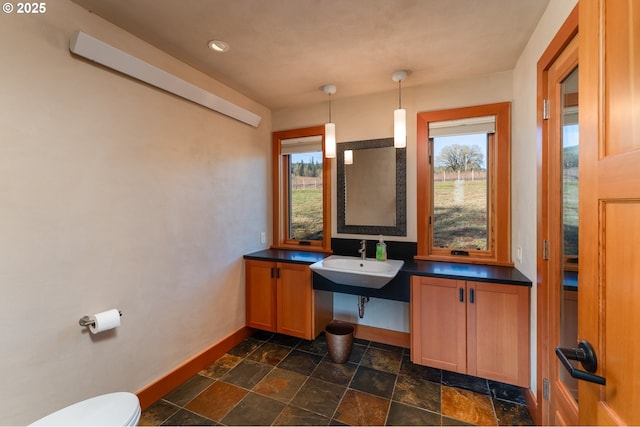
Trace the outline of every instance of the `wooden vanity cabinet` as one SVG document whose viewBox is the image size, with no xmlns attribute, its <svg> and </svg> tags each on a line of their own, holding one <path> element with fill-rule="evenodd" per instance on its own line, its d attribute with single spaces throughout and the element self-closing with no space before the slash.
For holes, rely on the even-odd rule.
<svg viewBox="0 0 640 427">
<path fill-rule="evenodd" d="M 246 320 L 247 326 L 263 330 L 280 333 L 310 340 L 315 338 L 332 318 L 333 314 L 333 301 L 331 293 L 322 291 L 314 291 L 312 287 L 310 267 L 304 264 L 266 261 L 246 259 L 245 263 L 246 271 Z"/>
<path fill-rule="evenodd" d="M 466 285 L 464 281 L 414 276 L 411 280 L 410 314 L 411 322 L 411 360 L 415 363 L 455 372 L 466 372 L 467 368 L 466 339 L 467 330 L 466 321 L 466 304 L 460 302 L 460 289 L 464 289 Z"/>
<path fill-rule="evenodd" d="M 276 332 L 276 294 L 277 290 L 275 274 L 276 263 L 250 260 L 246 260 L 245 265 L 246 287 L 246 318 L 247 326 L 267 331 Z"/>
<path fill-rule="evenodd" d="M 415 363 L 525 387 L 529 387 L 529 310 L 529 287 L 513 285 L 417 276 L 411 278 L 411 360 Z"/>
</svg>

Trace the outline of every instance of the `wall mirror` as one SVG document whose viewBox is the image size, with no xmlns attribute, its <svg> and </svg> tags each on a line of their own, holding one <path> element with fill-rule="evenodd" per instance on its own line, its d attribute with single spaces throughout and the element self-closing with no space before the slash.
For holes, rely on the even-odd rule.
<svg viewBox="0 0 640 427">
<path fill-rule="evenodd" d="M 396 149 L 393 145 L 393 138 L 346 142 L 337 144 L 337 233 L 397 236 L 406 236 L 406 148 Z M 351 161 L 345 162 L 345 151 L 351 151 Z"/>
</svg>

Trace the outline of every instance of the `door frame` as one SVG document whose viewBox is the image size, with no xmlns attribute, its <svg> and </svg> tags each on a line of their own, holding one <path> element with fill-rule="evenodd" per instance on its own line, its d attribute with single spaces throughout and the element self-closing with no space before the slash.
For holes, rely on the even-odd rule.
<svg viewBox="0 0 640 427">
<path fill-rule="evenodd" d="M 548 98 L 548 71 L 551 66 L 578 33 L 578 6 L 576 5 L 556 34 L 538 61 L 537 66 L 537 175 L 537 324 L 537 364 L 536 393 L 535 400 L 528 405 L 537 425 L 547 425 L 549 421 L 549 401 L 544 398 L 544 380 L 548 378 L 550 366 L 549 357 L 549 322 L 551 291 L 549 284 L 550 276 L 550 264 L 545 258 L 544 242 L 549 240 L 550 230 L 550 220 L 549 216 L 550 196 L 547 178 L 549 172 L 548 155 L 547 157 L 549 136 L 548 121 L 543 119 L 544 100 Z"/>
</svg>

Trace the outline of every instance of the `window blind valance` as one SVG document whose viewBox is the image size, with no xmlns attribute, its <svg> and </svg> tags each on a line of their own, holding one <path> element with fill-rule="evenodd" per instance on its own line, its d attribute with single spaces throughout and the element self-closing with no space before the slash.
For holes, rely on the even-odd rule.
<svg viewBox="0 0 640 427">
<path fill-rule="evenodd" d="M 429 138 L 463 135 L 485 133 L 495 133 L 495 116 L 486 116 L 482 117 L 477 117 L 453 120 L 434 122 L 429 122 Z"/>
<path fill-rule="evenodd" d="M 285 155 L 290 154 L 304 153 L 315 152 L 322 152 L 322 135 L 318 135 L 314 136 L 295 138 L 281 140 L 281 154 Z"/>
</svg>

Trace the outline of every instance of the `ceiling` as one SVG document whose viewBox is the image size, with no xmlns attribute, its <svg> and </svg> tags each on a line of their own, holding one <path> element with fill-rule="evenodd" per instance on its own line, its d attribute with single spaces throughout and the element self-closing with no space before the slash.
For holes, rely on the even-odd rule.
<svg viewBox="0 0 640 427">
<path fill-rule="evenodd" d="M 291 107 L 320 102 L 328 98 L 319 88 L 325 84 L 337 85 L 335 99 L 392 90 L 399 86 L 390 77 L 395 70 L 409 69 L 409 77 L 401 85 L 407 87 L 512 69 L 550 0 L 73 0 L 74 2 L 175 57 L 272 109 Z M 230 52 L 216 54 L 206 46 L 211 39 L 225 40 L 230 46 Z"/>
</svg>

